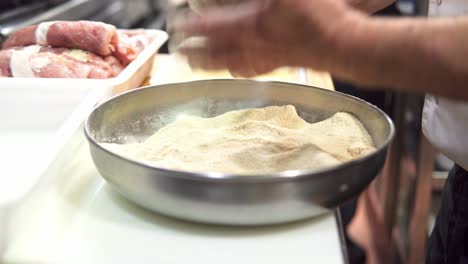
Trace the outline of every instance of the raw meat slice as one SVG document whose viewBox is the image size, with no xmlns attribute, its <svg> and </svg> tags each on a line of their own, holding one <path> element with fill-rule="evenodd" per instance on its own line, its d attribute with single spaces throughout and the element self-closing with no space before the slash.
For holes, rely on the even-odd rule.
<svg viewBox="0 0 468 264">
<path fill-rule="evenodd" d="M 0 51 L 0 76 L 9 77 L 29 77 L 52 78 L 92 78 L 96 79 L 109 78 L 116 76 L 123 70 L 123 67 L 117 59 L 111 56 L 103 58 L 92 53 L 81 50 L 60 48 L 42 47 L 38 45 L 32 45 L 27 47 L 6 49 Z"/>
<path fill-rule="evenodd" d="M 115 49 L 119 41 L 119 36 L 115 27 L 111 25 L 99 22 L 87 21 L 58 21 L 54 22 L 47 22 L 37 25 L 24 28 L 13 33 L 3 44 L 3 49 L 19 46 L 26 46 L 35 44 L 48 45 L 55 47 L 78 49 L 89 51 L 99 55 L 105 56 L 110 55 Z"/>
<path fill-rule="evenodd" d="M 126 65 L 133 61 L 155 38 L 154 34 L 149 33 L 144 30 L 123 30 L 119 32 L 119 41 L 113 54 L 117 58 L 125 65 Z"/>
<path fill-rule="evenodd" d="M 37 44 L 47 46 L 47 45 L 58 48 L 62 48 L 79 49 L 89 51 L 98 55 L 105 56 L 113 55 L 125 66 L 132 62 L 138 55 L 145 48 L 153 41 L 155 36 L 143 30 L 126 30 L 118 31 L 114 26 L 100 22 L 86 21 L 55 21 L 41 23 L 37 25 L 24 28 L 13 33 L 3 44 L 4 49 L 13 47 L 26 46 Z"/>
</svg>

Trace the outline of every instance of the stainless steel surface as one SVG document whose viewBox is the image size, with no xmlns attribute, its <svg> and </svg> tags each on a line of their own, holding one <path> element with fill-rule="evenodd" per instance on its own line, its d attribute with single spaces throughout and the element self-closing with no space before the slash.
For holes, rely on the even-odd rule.
<svg viewBox="0 0 468 264">
<path fill-rule="evenodd" d="M 31 4 L 25 5 L 17 4 L 16 8 L 5 9 L 0 15 L 0 42 L 13 32 L 21 28 L 31 25 L 46 21 L 63 20 L 86 20 L 99 21 L 112 24 L 119 28 L 126 28 L 141 27 L 148 28 L 146 25 L 157 18 L 160 19 L 161 15 L 157 13 L 156 7 L 154 1 L 150 0 L 58 0 L 36 1 L 30 0 Z M 142 19 L 147 22 L 142 24 Z"/>
<path fill-rule="evenodd" d="M 307 86 L 274 82 L 260 82 L 244 80 L 207 80 L 186 83 L 170 84 L 139 89 L 118 96 L 104 103 L 95 109 L 86 122 L 85 132 L 90 143 L 90 150 L 96 166 L 102 176 L 117 190 L 129 199 L 145 207 L 161 213 L 183 219 L 215 224 L 244 225 L 272 224 L 299 220 L 314 216 L 338 205 L 361 192 L 381 169 L 385 161 L 388 145 L 393 136 L 394 130 L 391 120 L 379 109 L 359 99 L 336 92 Z M 113 153 L 101 147 L 97 142 L 111 142 L 122 143 L 145 139 L 161 127 L 174 121 L 179 114 L 190 114 L 208 117 L 219 115 L 227 111 L 252 107 L 291 104 L 296 106 L 300 115 L 309 122 L 315 122 L 329 117 L 339 111 L 351 112 L 361 120 L 371 135 L 378 149 L 369 155 L 335 167 L 311 173 L 307 171 L 291 171 L 262 176 L 240 176 L 215 173 L 193 173 L 169 170 L 149 166 Z"/>
<path fill-rule="evenodd" d="M 74 20 L 83 19 L 90 16 L 90 15 L 103 7 L 111 1 L 107 0 L 94 1 L 90 0 L 70 0 L 51 9 L 46 11 L 27 18 L 23 17 L 19 17 L 15 20 L 8 23 L 2 24 L 0 34 L 6 36 L 19 29 L 23 27 L 35 24 L 46 21 L 61 20 Z"/>
</svg>

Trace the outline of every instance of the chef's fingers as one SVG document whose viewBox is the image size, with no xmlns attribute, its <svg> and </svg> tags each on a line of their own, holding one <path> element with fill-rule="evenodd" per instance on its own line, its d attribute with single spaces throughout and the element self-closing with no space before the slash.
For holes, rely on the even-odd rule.
<svg viewBox="0 0 468 264">
<path fill-rule="evenodd" d="M 200 68 L 206 70 L 228 70 L 233 76 L 238 77 L 238 76 L 249 77 L 257 75 L 257 73 L 250 60 L 239 47 L 232 46 L 226 49 L 215 49 L 217 48 L 210 49 L 206 47 L 195 49 L 184 49 L 181 53 L 187 56 L 188 63 L 193 68 Z"/>
<path fill-rule="evenodd" d="M 230 52 L 239 51 L 242 43 L 236 40 L 228 41 L 218 38 L 214 37 L 208 38 L 209 37 L 203 38 L 197 38 L 193 37 L 188 39 L 181 43 L 181 45 L 177 48 L 177 52 L 178 52 L 187 56 L 192 56 L 196 54 L 203 54 L 210 57 L 214 56 L 218 56 L 218 55 L 226 52 Z"/>
<path fill-rule="evenodd" d="M 206 57 L 199 54 L 197 54 L 187 58 L 188 63 L 191 68 L 193 69 L 214 70 L 219 70 L 224 69 L 223 64 Z"/>
<path fill-rule="evenodd" d="M 193 68 L 200 68 L 209 70 L 227 69 L 227 59 L 225 55 L 235 53 L 236 48 L 230 47 L 220 47 L 209 45 L 204 45 L 206 46 L 188 47 L 184 46 L 179 48 L 177 51 L 186 56 L 190 66 Z"/>
<path fill-rule="evenodd" d="M 179 52 L 184 53 L 190 52 L 193 53 L 199 50 L 204 49 L 208 49 L 211 51 L 215 51 L 217 52 L 233 48 L 231 47 L 245 46 L 254 41 L 253 38 L 245 38 L 241 40 L 240 38 L 233 38 L 229 37 L 225 38 L 218 36 L 205 36 L 203 37 L 199 36 L 197 37 L 193 37 L 187 38 L 180 42 L 179 46 L 177 47 L 177 51 L 181 51 Z"/>
<path fill-rule="evenodd" d="M 256 76 L 258 74 L 251 60 L 247 57 L 245 53 L 239 53 L 239 52 L 235 54 L 231 54 L 231 56 L 228 56 L 227 61 L 228 70 L 233 77 L 242 77 L 247 78 Z"/>
<path fill-rule="evenodd" d="M 213 57 L 204 55 L 203 53 L 197 53 L 187 57 L 188 62 L 191 67 L 196 69 L 213 70 L 230 70 L 234 68 L 239 67 L 240 62 L 236 58 L 236 53 L 220 53 L 220 55 Z"/>
<path fill-rule="evenodd" d="M 270 63 L 269 62 L 270 58 L 261 56 L 259 50 L 261 47 L 252 42 L 246 45 L 240 45 L 238 51 L 232 59 L 228 61 L 228 68 L 231 74 L 236 77 L 253 77 L 271 71 Z"/>
<path fill-rule="evenodd" d="M 232 48 L 232 49 L 219 52 L 214 50 L 210 51 L 206 50 L 202 51 L 197 51 L 191 54 L 190 53 L 186 54 L 189 65 L 193 68 L 197 68 L 207 70 L 228 70 L 233 77 L 252 77 L 269 72 L 275 68 L 269 63 L 267 58 L 256 58 L 252 56 L 247 52 L 243 51 L 238 48 Z"/>
<path fill-rule="evenodd" d="M 220 36 L 240 34 L 244 31 L 249 30 L 254 30 L 257 16 L 262 8 L 268 0 L 258 0 L 254 1 L 248 1 L 238 5 L 213 8 L 204 11 L 202 15 L 189 15 L 177 18 L 173 25 L 175 31 L 182 32 L 187 36 L 198 35 L 215 35 Z"/>
</svg>

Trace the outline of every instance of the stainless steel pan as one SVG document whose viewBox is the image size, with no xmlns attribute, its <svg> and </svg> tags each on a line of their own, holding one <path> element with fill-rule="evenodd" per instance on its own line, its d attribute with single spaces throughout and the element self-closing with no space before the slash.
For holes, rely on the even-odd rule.
<svg viewBox="0 0 468 264">
<path fill-rule="evenodd" d="M 388 146 L 394 134 L 394 128 L 391 120 L 384 113 L 374 106 L 356 98 L 336 92 L 307 86 L 275 82 L 260 82 L 244 80 L 207 80 L 142 88 L 117 96 L 97 107 L 86 121 L 85 130 L 94 162 L 101 175 L 118 191 L 127 198 L 144 207 L 167 215 L 183 219 L 207 223 L 234 225 L 252 225 L 273 224 L 305 219 L 322 213 L 359 194 L 374 178 L 382 168 L 385 160 Z M 229 175 L 217 173 L 193 173 L 156 168 L 116 154 L 105 149 L 97 142 L 113 142 L 120 143 L 140 141 L 151 135 L 159 128 L 174 121 L 179 114 L 191 114 L 208 117 L 219 115 L 227 111 L 252 107 L 291 104 L 296 106 L 300 115 L 309 122 L 315 122 L 329 117 L 339 111 L 346 111 L 354 114 L 360 119 L 374 140 L 377 150 L 369 155 L 335 167 L 313 172 L 304 170 L 281 172 L 272 175 L 250 176 Z"/>
</svg>

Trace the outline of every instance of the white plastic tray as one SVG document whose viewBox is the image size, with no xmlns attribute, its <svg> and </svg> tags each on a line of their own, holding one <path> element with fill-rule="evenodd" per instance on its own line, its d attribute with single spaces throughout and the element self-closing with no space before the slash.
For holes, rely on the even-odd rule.
<svg viewBox="0 0 468 264">
<path fill-rule="evenodd" d="M 98 101 L 126 90 L 138 87 L 149 74 L 152 67 L 153 59 L 159 49 L 168 38 L 167 32 L 158 30 L 148 30 L 155 33 L 155 40 L 130 64 L 117 77 L 103 80 L 44 78 L 0 78 L 0 158 L 3 162 L 4 177 L 0 177 L 0 255 L 4 246 L 6 220 L 10 210 L 32 187 L 41 174 L 48 166 L 59 150 L 69 137 L 66 133 L 71 130 L 70 126 L 79 125 L 86 117 L 86 113 L 90 111 Z M 62 126 L 67 118 L 69 124 Z"/>
<path fill-rule="evenodd" d="M 39 178 L 52 162 L 63 146 L 71 136 L 71 134 L 87 116 L 96 104 L 98 98 L 102 98 L 104 90 L 96 89 L 87 95 L 81 104 L 70 114 L 67 122 L 59 129 L 43 126 L 38 122 L 26 126 L 28 127 L 0 129 L 0 158 L 3 162 L 2 170 L 4 177 L 0 177 L 0 255 L 2 254 L 6 241 L 9 237 L 8 226 L 10 214 L 12 210 L 25 195 L 31 191 L 36 184 Z M 0 98 L 3 92 L 0 88 Z M 23 120 L 25 123 L 29 120 Z M 33 116 L 28 119 L 33 119 Z"/>
<path fill-rule="evenodd" d="M 90 79 L 36 78 L 14 78 L 0 77 L 0 121 L 0 129 L 20 129 L 39 126 L 49 128 L 57 128 L 65 121 L 67 117 L 83 100 L 87 94 L 94 90 L 98 89 L 102 90 L 103 96 L 107 97 L 139 86 L 148 75 L 152 67 L 153 58 L 168 38 L 167 32 L 159 30 L 147 30 L 156 33 L 156 39 L 139 54 L 137 58 L 124 69 L 117 77 L 106 79 Z"/>
</svg>

